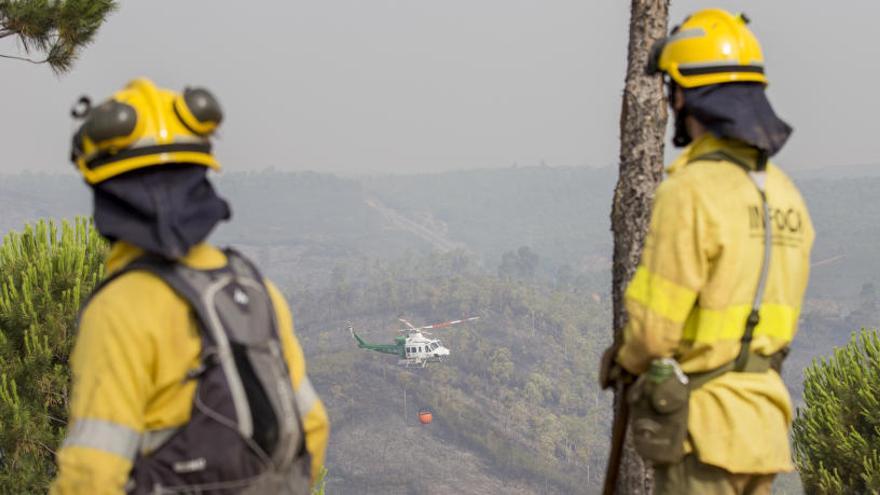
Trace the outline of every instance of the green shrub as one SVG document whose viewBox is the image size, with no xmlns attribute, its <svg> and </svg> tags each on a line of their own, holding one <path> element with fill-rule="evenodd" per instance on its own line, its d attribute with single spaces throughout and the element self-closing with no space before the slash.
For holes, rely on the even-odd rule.
<svg viewBox="0 0 880 495">
<path fill-rule="evenodd" d="M 875 330 L 862 330 L 844 347 L 836 349 L 830 358 L 818 360 L 805 370 L 804 394 L 805 406 L 799 409 L 794 424 L 794 441 L 795 459 L 807 493 L 828 494 L 853 494 L 880 493 L 880 334 Z"/>
<path fill-rule="evenodd" d="M 0 485 L 6 493 L 45 493 L 54 471 L 54 453 L 63 436 L 67 418 L 69 373 L 67 363 L 74 336 L 75 323 L 80 306 L 102 275 L 106 244 L 86 219 L 78 218 L 73 225 L 63 222 L 59 231 L 55 223 L 41 221 L 33 226 L 26 226 L 23 233 L 8 233 L 0 246 L 0 456 Z"/>
</svg>

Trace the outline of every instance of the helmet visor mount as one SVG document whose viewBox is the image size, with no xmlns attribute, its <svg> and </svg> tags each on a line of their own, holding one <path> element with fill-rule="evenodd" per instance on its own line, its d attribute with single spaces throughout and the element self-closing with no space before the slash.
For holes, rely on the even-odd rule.
<svg viewBox="0 0 880 495">
<path fill-rule="evenodd" d="M 660 68 L 660 58 L 664 49 L 671 40 L 675 40 L 676 36 L 679 32 L 681 26 L 675 26 L 672 30 L 670 36 L 658 39 L 653 45 L 649 53 L 648 61 L 646 65 L 646 74 L 650 76 L 661 75 L 663 83 L 665 96 L 668 104 L 674 116 L 674 129 L 673 144 L 677 147 L 687 146 L 692 140 L 687 130 L 685 122 L 686 112 L 684 108 L 678 109 L 675 108 L 675 97 L 676 91 L 679 87 L 674 78 L 668 73 Z"/>
<path fill-rule="evenodd" d="M 649 53 L 648 60 L 646 66 L 646 75 L 654 75 L 663 73 L 659 66 L 660 57 L 669 37 L 665 37 L 655 41 Z"/>
</svg>

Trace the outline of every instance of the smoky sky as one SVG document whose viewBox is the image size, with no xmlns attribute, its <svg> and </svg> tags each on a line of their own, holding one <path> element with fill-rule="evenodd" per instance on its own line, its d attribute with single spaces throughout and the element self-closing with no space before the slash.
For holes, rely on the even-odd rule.
<svg viewBox="0 0 880 495">
<path fill-rule="evenodd" d="M 48 67 L 0 59 L 0 142 L 3 146 L 0 173 L 69 171 L 70 105 L 83 93 L 99 101 L 136 76 L 148 76 L 164 87 L 205 86 L 215 93 L 227 112 L 215 150 L 226 170 L 312 170 L 345 174 L 438 172 L 443 170 L 537 165 L 564 166 L 608 166 L 617 162 L 619 113 L 628 38 L 629 2 L 620 0 L 339 0 L 230 2 L 213 0 L 125 0 L 102 28 L 94 44 L 85 49 L 70 75 L 54 76 Z M 795 127 L 795 134 L 776 161 L 791 170 L 878 162 L 875 136 L 880 105 L 877 87 L 880 48 L 875 27 L 880 9 L 879 1 L 728 1 L 712 2 L 672 1 L 670 24 L 679 23 L 690 10 L 716 5 L 748 14 L 765 51 L 770 98 L 780 115 Z M 0 53 L 17 53 L 15 42 L 3 40 Z"/>
</svg>

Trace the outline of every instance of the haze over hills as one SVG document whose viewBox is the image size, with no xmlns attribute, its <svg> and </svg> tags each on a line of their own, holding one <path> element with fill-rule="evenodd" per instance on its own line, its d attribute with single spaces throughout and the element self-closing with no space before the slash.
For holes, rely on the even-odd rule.
<svg viewBox="0 0 880 495">
<path fill-rule="evenodd" d="M 267 172 L 220 175 L 216 187 L 233 203 L 233 221 L 218 228 L 213 242 L 236 245 L 254 257 L 290 298 L 316 386 L 328 404 L 334 427 L 330 450 L 330 493 L 351 493 L 354 486 L 371 493 L 571 493 L 571 486 L 597 486 L 603 468 L 610 414 L 607 395 L 596 390 L 594 373 L 598 356 L 610 338 L 608 293 L 611 246 L 609 211 L 616 173 L 613 169 L 526 167 L 419 175 L 342 178 L 327 174 Z M 880 265 L 874 253 L 880 241 L 876 223 L 880 209 L 873 192 L 880 190 L 880 176 L 830 177 L 796 175 L 817 227 L 813 274 L 802 316 L 801 334 L 786 365 L 786 378 L 796 402 L 800 396 L 801 369 L 815 357 L 848 340 L 851 330 L 880 323 L 880 299 L 872 282 L 880 278 Z M 68 218 L 90 212 L 88 189 L 74 176 L 21 174 L 0 179 L 0 230 L 6 231 L 38 218 Z M 453 360 L 445 366 L 401 372 L 393 358 L 355 349 L 344 323 L 350 319 L 370 341 L 387 342 L 394 336 L 399 313 L 424 324 L 477 313 L 483 318 L 476 324 L 440 335 L 453 351 Z M 423 405 L 435 408 L 435 424 L 416 428 L 414 412 Z M 410 402 L 407 416 L 403 415 L 403 388 Z"/>
<path fill-rule="evenodd" d="M 356 257 L 396 258 L 404 253 L 461 248 L 473 254 L 487 270 L 494 270 L 505 252 L 527 245 L 541 257 L 540 270 L 551 279 L 560 268 L 597 277 L 606 276 L 612 248 L 609 221 L 611 195 L 617 172 L 611 168 L 564 167 L 525 167 L 517 168 L 464 171 L 435 174 L 370 176 L 358 179 L 308 172 L 293 173 L 271 172 L 222 174 L 215 183 L 233 205 L 233 222 L 221 225 L 213 236 L 215 242 L 245 246 L 272 263 L 298 263 L 299 277 L 330 273 L 335 260 Z M 880 266 L 873 252 L 880 239 L 874 220 L 880 216 L 880 203 L 874 199 L 880 177 L 873 175 L 838 177 L 835 172 L 793 175 L 805 196 L 818 233 L 813 255 L 814 267 L 808 296 L 812 298 L 850 301 L 857 297 L 863 284 L 880 279 Z M 27 221 L 39 218 L 66 218 L 90 213 L 90 194 L 78 178 L 65 175 L 21 174 L 2 176 L 0 183 L 0 231 L 20 228 Z M 607 292 L 607 284 L 598 283 L 597 290 Z"/>
</svg>

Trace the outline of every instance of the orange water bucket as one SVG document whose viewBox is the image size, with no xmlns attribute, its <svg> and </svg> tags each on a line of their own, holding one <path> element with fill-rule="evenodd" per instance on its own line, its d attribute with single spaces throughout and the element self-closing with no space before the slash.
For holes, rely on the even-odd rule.
<svg viewBox="0 0 880 495">
<path fill-rule="evenodd" d="M 433 413 L 428 409 L 423 409 L 419 411 L 418 417 L 419 415 L 419 420 L 421 424 L 426 425 L 431 424 L 433 419 Z"/>
</svg>

